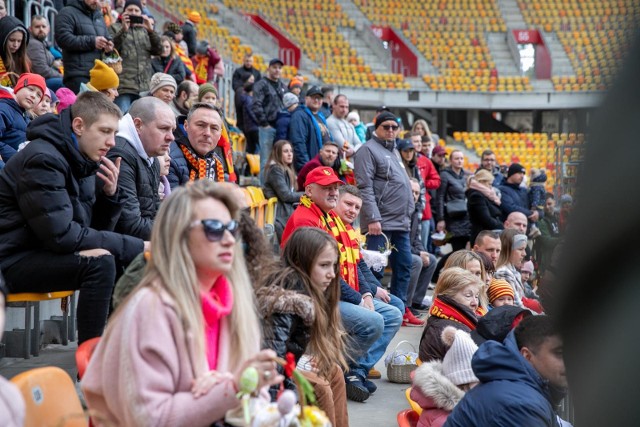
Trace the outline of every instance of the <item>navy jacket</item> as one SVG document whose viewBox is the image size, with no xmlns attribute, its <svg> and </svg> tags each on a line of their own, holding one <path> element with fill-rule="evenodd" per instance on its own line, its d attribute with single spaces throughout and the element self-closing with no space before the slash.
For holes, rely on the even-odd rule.
<svg viewBox="0 0 640 427">
<path fill-rule="evenodd" d="M 487 426 L 556 427 L 558 423 L 547 381 L 540 376 L 530 363 L 525 360 L 518 350 L 513 330 L 502 343 L 495 341 L 488 341 L 482 344 L 472 359 L 472 368 L 481 383 L 468 392 L 448 417 L 445 427 Z"/>
<path fill-rule="evenodd" d="M 274 142 L 282 139 L 287 140 L 288 138 L 288 134 L 289 126 L 291 118 L 291 113 L 286 109 L 281 109 L 277 114 L 276 119 L 276 123 L 275 127 L 276 131 Z"/>
<path fill-rule="evenodd" d="M 503 220 L 506 219 L 509 214 L 516 211 L 521 212 L 528 217 L 533 213 L 529 208 L 528 191 L 516 184 L 509 184 L 505 182 L 499 189 L 502 195 L 501 200 L 501 208 L 503 215 Z"/>
<path fill-rule="evenodd" d="M 298 172 L 309 160 L 318 155 L 323 143 L 319 126 L 313 118 L 309 114 L 308 108 L 301 104 L 291 115 L 288 132 L 288 139 L 292 144 L 294 151 L 294 166 Z M 326 128 L 326 122 L 320 112 L 315 117 L 323 121 Z"/>
<path fill-rule="evenodd" d="M 5 162 L 9 160 L 17 151 L 19 145 L 26 141 L 26 132 L 29 121 L 28 117 L 25 112 L 7 91 L 0 90 L 0 154 Z"/>
</svg>

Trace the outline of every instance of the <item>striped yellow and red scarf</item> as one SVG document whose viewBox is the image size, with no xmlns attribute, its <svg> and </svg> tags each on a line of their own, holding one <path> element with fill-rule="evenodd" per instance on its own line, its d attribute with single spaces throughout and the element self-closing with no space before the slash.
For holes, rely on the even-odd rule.
<svg viewBox="0 0 640 427">
<path fill-rule="evenodd" d="M 455 321 L 465 325 L 472 330 L 476 330 L 476 323 L 471 322 L 467 316 L 459 310 L 441 299 L 436 297 L 433 302 L 429 313 L 431 316 L 444 319 Z"/>
<path fill-rule="evenodd" d="M 338 243 L 340 271 L 341 276 L 353 290 L 359 291 L 359 287 L 357 271 L 357 264 L 360 258 L 359 246 L 355 230 L 352 228 L 348 229 L 337 214 L 331 210 L 325 214 L 308 196 L 304 195 L 300 198 L 300 203 L 311 210 L 320 218 L 323 228 L 328 232 L 332 234 Z"/>
<path fill-rule="evenodd" d="M 7 71 L 3 62 L 1 58 L 0 59 L 0 85 L 1 85 L 5 87 L 13 87 L 13 81 L 11 80 L 10 75 Z"/>
<path fill-rule="evenodd" d="M 194 68 L 192 60 L 185 54 L 185 52 L 179 43 L 174 43 L 174 51 L 186 66 L 192 73 L 194 72 Z"/>
</svg>

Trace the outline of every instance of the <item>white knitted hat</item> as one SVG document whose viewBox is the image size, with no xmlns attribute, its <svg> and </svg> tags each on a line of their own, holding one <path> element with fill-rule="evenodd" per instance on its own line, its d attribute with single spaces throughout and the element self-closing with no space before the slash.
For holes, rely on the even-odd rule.
<svg viewBox="0 0 640 427">
<path fill-rule="evenodd" d="M 456 385 L 461 385 L 479 381 L 472 370 L 471 364 L 471 360 L 478 347 L 467 332 L 463 331 L 452 326 L 447 326 L 443 331 L 441 336 L 444 343 L 450 347 L 444 357 L 442 362 L 443 374 L 452 382 Z"/>
<path fill-rule="evenodd" d="M 149 94 L 153 95 L 152 94 L 159 89 L 166 86 L 170 86 L 173 87 L 174 91 L 177 89 L 176 81 L 172 76 L 167 74 L 158 72 L 158 73 L 153 74 L 149 83 Z"/>
</svg>

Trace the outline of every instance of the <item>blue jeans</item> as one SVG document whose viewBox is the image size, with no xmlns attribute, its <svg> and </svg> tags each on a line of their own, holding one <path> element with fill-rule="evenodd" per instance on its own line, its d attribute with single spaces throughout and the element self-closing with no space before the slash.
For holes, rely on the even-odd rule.
<svg viewBox="0 0 640 427">
<path fill-rule="evenodd" d="M 141 97 L 137 94 L 122 94 L 115 98 L 114 103 L 119 107 L 123 114 L 127 114 L 127 113 L 130 108 L 132 103 Z"/>
<path fill-rule="evenodd" d="M 382 358 L 389 344 L 398 331 L 402 323 L 404 309 L 404 305 L 401 300 L 391 294 L 391 299 L 390 303 L 385 303 L 377 299 L 373 300 L 375 312 L 382 316 L 384 322 L 384 326 L 382 334 L 379 339 L 374 342 L 366 353 L 357 359 L 356 359 L 351 371 L 362 378 L 366 378 L 370 369 Z"/>
<path fill-rule="evenodd" d="M 392 270 L 392 275 L 390 289 L 392 294 L 398 297 L 407 307 L 407 294 L 410 282 L 412 263 L 409 231 L 389 231 L 383 229 L 383 233 L 387 236 L 393 249 L 389 258 L 389 263 Z M 367 235 L 367 246 L 372 249 L 386 246 L 385 245 L 384 237 L 380 235 L 376 236 L 372 235 Z"/>
<path fill-rule="evenodd" d="M 259 139 L 260 161 L 260 180 L 261 184 L 264 184 L 264 178 L 263 173 L 267 160 L 271 153 L 273 146 L 276 131 L 275 128 L 268 126 L 270 127 L 259 127 Z"/>
<path fill-rule="evenodd" d="M 412 268 L 410 285 L 407 296 L 407 302 L 409 305 L 414 304 L 421 304 L 425 296 L 437 265 L 437 261 L 434 255 L 429 254 L 429 258 L 430 262 L 428 267 L 423 267 L 422 259 L 418 255 L 412 254 Z"/>
<path fill-rule="evenodd" d="M 349 356 L 354 360 L 356 360 L 367 352 L 374 342 L 378 340 L 382 334 L 384 329 L 384 320 L 382 316 L 376 312 L 360 306 L 351 303 L 340 301 L 339 308 L 341 315 L 344 328 L 350 338 L 347 351 Z"/>
</svg>

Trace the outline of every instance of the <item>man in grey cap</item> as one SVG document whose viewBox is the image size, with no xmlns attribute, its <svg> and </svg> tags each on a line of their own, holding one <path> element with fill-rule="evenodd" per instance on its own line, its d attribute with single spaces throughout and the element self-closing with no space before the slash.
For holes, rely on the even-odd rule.
<svg viewBox="0 0 640 427">
<path fill-rule="evenodd" d="M 280 59 L 275 58 L 270 61 L 265 77 L 254 84 L 253 91 L 253 102 L 252 109 L 260 127 L 259 132 L 260 158 L 260 172 L 261 182 L 263 182 L 263 173 L 264 167 L 272 149 L 276 130 L 276 120 L 278 112 L 284 107 L 283 98 L 286 92 L 286 86 L 281 80 L 281 71 L 284 64 Z"/>
<path fill-rule="evenodd" d="M 320 112 L 323 100 L 323 91 L 317 86 L 311 86 L 308 90 L 305 97 L 305 104 L 298 107 L 292 114 L 288 132 L 288 139 L 292 144 L 295 156 L 295 167 L 296 171 L 300 171 L 307 162 L 319 154 L 320 150 L 325 142 L 332 140 L 325 117 Z"/>
<path fill-rule="evenodd" d="M 367 244 L 369 248 L 385 247 L 384 233 L 393 248 L 389 259 L 392 270 L 391 293 L 399 298 L 405 305 L 403 323 L 414 324 L 415 320 L 407 304 L 407 294 L 410 282 L 412 263 L 410 239 L 410 218 L 415 209 L 414 199 L 408 175 L 404 168 L 399 154 L 396 149 L 396 138 L 399 128 L 395 115 L 387 111 L 383 111 L 374 119 L 375 130 L 371 139 L 360 148 L 355 158 L 355 174 L 357 185 L 362 194 L 362 212 L 360 216 L 360 224 L 363 233 L 368 233 Z"/>
</svg>

